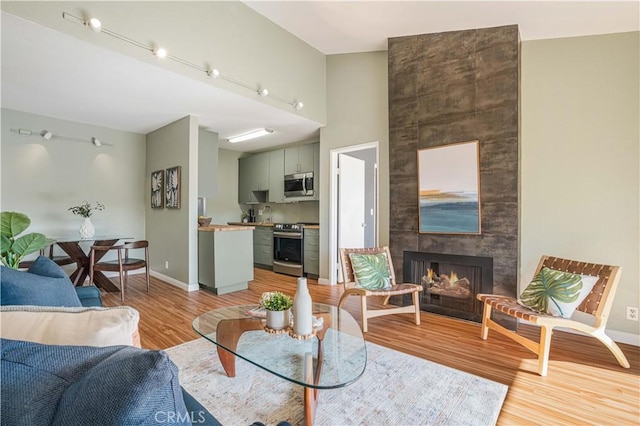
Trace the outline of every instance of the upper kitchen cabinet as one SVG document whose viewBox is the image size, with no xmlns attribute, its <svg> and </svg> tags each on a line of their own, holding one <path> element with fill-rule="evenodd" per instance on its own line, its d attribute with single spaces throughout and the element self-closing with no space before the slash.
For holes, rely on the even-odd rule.
<svg viewBox="0 0 640 426">
<path fill-rule="evenodd" d="M 239 159 L 239 171 L 238 202 L 243 204 L 252 203 L 256 203 L 266 201 L 260 198 L 260 194 L 264 195 L 264 191 L 269 191 L 270 176 L 269 153 L 261 153 Z"/>
<path fill-rule="evenodd" d="M 314 170 L 314 144 L 310 144 L 297 147 L 287 148 L 284 151 L 284 174 L 286 175 L 304 172 L 310 172 Z"/>
<path fill-rule="evenodd" d="M 269 188 L 268 201 L 272 203 L 282 203 L 286 201 L 284 197 L 284 164 L 285 158 L 284 149 L 280 149 L 269 152 L 270 173 Z"/>
</svg>

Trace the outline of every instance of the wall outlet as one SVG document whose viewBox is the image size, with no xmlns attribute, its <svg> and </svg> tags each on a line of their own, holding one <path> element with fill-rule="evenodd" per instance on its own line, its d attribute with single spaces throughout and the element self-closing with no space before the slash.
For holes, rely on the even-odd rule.
<svg viewBox="0 0 640 426">
<path fill-rule="evenodd" d="M 165 269 L 169 269 L 169 263 L 167 259 L 165 262 Z"/>
<path fill-rule="evenodd" d="M 635 321 L 639 321 L 639 309 L 640 308 L 636 307 L 627 306 L 626 309 L 626 319 L 629 320 Z"/>
</svg>

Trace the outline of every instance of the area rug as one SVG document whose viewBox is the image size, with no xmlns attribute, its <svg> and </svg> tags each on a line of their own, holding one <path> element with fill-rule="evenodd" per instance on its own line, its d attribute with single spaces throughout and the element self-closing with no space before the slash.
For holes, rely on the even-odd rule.
<svg viewBox="0 0 640 426">
<path fill-rule="evenodd" d="M 316 425 L 473 425 L 483 426 L 495 424 L 508 389 L 505 385 L 367 342 L 367 364 L 365 372 L 359 380 L 343 389 L 321 390 L 315 420 Z M 214 415 L 224 426 L 247 426 L 257 421 L 272 426 L 285 419 L 294 425 L 304 424 L 303 400 L 303 388 L 263 370 L 241 359 L 236 360 L 236 378 L 227 377 L 219 361 L 215 345 L 203 338 L 165 350 L 180 370 L 180 383 Z"/>
</svg>

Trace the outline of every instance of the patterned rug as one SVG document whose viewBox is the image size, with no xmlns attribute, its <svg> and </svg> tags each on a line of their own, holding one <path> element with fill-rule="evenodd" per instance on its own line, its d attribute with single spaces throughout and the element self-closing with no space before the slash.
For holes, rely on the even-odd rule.
<svg viewBox="0 0 640 426">
<path fill-rule="evenodd" d="M 483 426 L 495 424 L 508 389 L 506 385 L 498 383 L 367 342 L 367 366 L 364 374 L 358 381 L 344 388 L 333 390 L 320 390 L 315 425 L 473 425 Z M 165 350 L 180 369 L 180 383 L 214 415 L 224 426 L 248 426 L 257 420 L 269 426 L 286 419 L 294 425 L 304 424 L 303 399 L 303 388 L 269 373 L 241 359 L 236 360 L 236 378 L 227 377 L 219 361 L 215 345 L 202 338 Z"/>
</svg>

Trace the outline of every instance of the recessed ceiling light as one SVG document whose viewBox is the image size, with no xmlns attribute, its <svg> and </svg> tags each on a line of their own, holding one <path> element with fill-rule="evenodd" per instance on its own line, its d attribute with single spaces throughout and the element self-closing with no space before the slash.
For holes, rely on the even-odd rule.
<svg viewBox="0 0 640 426">
<path fill-rule="evenodd" d="M 272 129 L 267 129 L 263 128 L 245 134 L 229 138 L 229 142 L 232 143 L 240 142 L 252 139 L 270 134 L 274 132 Z"/>
</svg>

